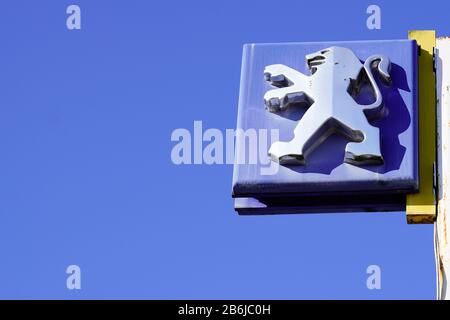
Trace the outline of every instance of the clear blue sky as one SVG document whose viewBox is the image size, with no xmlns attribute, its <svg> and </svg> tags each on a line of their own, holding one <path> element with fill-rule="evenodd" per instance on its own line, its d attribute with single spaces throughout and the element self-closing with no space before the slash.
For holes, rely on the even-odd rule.
<svg viewBox="0 0 450 320">
<path fill-rule="evenodd" d="M 244 42 L 263 42 L 345 40 L 406 38 L 408 29 L 435 28 L 440 35 L 450 34 L 448 1 L 429 1 L 413 4 L 409 1 L 375 1 L 382 7 L 382 30 L 370 31 L 366 27 L 368 1 L 143 1 L 86 1 L 34 1 L 4 0 L 0 9 L 0 298 L 36 298 L 213 299 L 396 298 L 435 298 L 435 274 L 432 226 L 407 226 L 404 213 L 382 213 L 240 217 L 234 212 L 231 197 L 232 166 L 173 166 L 170 157 L 172 131 L 177 128 L 192 128 L 194 120 L 202 120 L 205 128 L 235 128 L 242 49 Z M 66 27 L 66 7 L 74 2 L 82 9 L 82 30 L 69 32 Z M 382 268 L 382 290 L 369 291 L 366 287 L 366 267 L 373 263 Z M 66 287 L 66 266 L 78 264 L 82 271 L 82 290 L 69 291 Z"/>
</svg>

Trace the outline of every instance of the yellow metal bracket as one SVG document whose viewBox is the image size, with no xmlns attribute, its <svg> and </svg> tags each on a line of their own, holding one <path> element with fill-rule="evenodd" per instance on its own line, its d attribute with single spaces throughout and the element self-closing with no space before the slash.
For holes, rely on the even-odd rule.
<svg viewBox="0 0 450 320">
<path fill-rule="evenodd" d="M 419 77 L 418 82 L 418 89 L 419 103 L 418 102 L 419 115 L 419 193 L 407 195 L 406 206 L 406 210 L 407 222 L 411 224 L 418 224 L 433 223 L 436 219 L 436 203 L 434 185 L 434 168 L 436 161 L 436 84 L 434 66 L 434 49 L 436 45 L 436 35 L 435 30 L 417 30 L 409 32 L 408 38 L 412 40 L 416 40 L 419 47 L 418 70 Z"/>
</svg>

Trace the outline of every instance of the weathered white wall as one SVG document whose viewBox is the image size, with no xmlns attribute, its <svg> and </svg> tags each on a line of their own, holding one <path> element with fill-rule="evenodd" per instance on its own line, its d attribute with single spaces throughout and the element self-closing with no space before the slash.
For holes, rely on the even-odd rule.
<svg viewBox="0 0 450 320">
<path fill-rule="evenodd" d="M 438 201 L 438 214 L 437 221 L 435 225 L 437 270 L 438 276 L 438 298 L 450 300 L 449 276 L 450 278 L 450 247 L 448 241 L 448 232 L 450 225 L 450 218 L 449 214 L 450 208 L 450 38 L 438 38 L 437 40 L 435 53 L 436 57 L 435 64 L 436 68 L 437 112 L 437 122 L 438 164 L 438 184 L 439 188 Z"/>
</svg>

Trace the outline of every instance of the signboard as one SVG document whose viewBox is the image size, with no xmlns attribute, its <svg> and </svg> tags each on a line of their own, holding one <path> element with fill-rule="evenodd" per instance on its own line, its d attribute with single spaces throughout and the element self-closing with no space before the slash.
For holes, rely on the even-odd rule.
<svg viewBox="0 0 450 320">
<path fill-rule="evenodd" d="M 271 44 L 248 44 L 244 46 L 237 128 L 236 151 L 233 180 L 233 196 L 235 200 L 235 209 L 242 214 L 360 211 L 378 211 L 405 210 L 407 194 L 416 193 L 419 189 L 418 134 L 418 47 L 415 40 L 389 40 L 384 41 L 332 42 Z M 260 138 L 256 149 L 251 147 L 251 132 L 258 133 L 265 132 L 266 140 Z M 250 159 L 253 152 L 260 154 L 260 160 L 255 163 L 240 160 Z M 268 166 L 277 170 L 267 170 Z"/>
</svg>

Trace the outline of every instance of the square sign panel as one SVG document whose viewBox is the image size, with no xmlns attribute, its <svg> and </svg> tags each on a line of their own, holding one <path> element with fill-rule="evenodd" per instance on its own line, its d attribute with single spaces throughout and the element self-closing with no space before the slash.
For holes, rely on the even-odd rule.
<svg viewBox="0 0 450 320">
<path fill-rule="evenodd" d="M 355 211 L 384 211 L 404 209 L 406 194 L 417 192 L 419 183 L 418 172 L 418 135 L 417 70 L 418 48 L 415 41 L 405 40 L 377 41 L 264 44 L 248 44 L 244 46 L 236 140 L 236 150 L 233 180 L 233 194 L 236 210 L 241 214 Z"/>
</svg>

